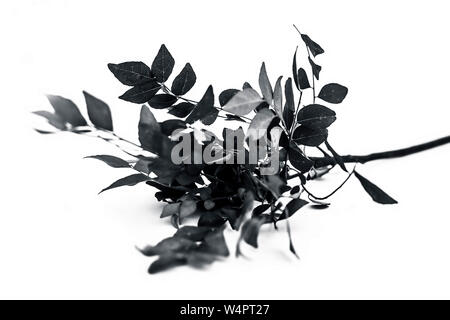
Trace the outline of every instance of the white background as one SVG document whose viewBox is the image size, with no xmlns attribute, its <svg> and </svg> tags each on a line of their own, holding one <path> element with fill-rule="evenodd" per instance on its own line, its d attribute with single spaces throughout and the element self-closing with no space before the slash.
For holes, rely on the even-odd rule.
<svg viewBox="0 0 450 320">
<path fill-rule="evenodd" d="M 70 97 L 85 111 L 81 90 L 86 90 L 108 102 L 112 109 L 116 130 L 120 135 L 136 140 L 139 106 L 116 99 L 126 90 L 106 69 L 106 63 L 139 60 L 151 63 L 161 43 L 165 43 L 177 61 L 175 73 L 189 60 L 198 76 L 197 85 L 189 96 L 198 100 L 210 83 L 214 85 L 216 95 L 224 89 L 241 86 L 244 80 L 256 85 L 260 64 L 264 59 L 272 82 L 280 75 L 290 76 L 292 54 L 299 43 L 299 58 L 306 52 L 291 24 L 295 23 L 324 47 L 326 53 L 316 59 L 323 67 L 320 83 L 339 82 L 350 88 L 345 104 L 335 106 L 339 118 L 330 131 L 330 141 L 340 153 L 366 153 L 405 146 L 449 135 L 450 22 L 448 1 L 199 1 L 113 1 L 0 1 L 1 62 L 0 134 L 2 143 L 0 186 L 0 298 L 221 298 L 225 299 L 364 298 L 450 298 L 450 273 L 449 146 L 406 158 L 372 163 L 359 167 L 359 171 L 384 189 L 400 202 L 395 207 L 374 204 L 354 178 L 333 198 L 331 209 L 320 211 L 307 208 L 292 218 L 294 243 L 301 257 L 299 261 L 290 255 L 284 226 L 276 233 L 269 226 L 260 234 L 260 250 L 245 249 L 249 259 L 231 258 L 200 271 L 185 267 L 151 277 L 145 272 L 152 259 L 143 257 L 134 249 L 134 245 L 153 244 L 174 232 L 169 222 L 159 219 L 161 207 L 153 197 L 154 190 L 145 185 L 119 189 L 97 196 L 99 190 L 128 173 L 125 169 L 113 169 L 93 160 L 83 160 L 83 156 L 106 153 L 122 155 L 117 149 L 100 141 L 68 134 L 42 136 L 32 130 L 45 124 L 30 115 L 30 111 L 50 108 L 43 94 L 51 93 Z M 324 195 L 345 177 L 337 172 L 309 187 Z M 230 231 L 225 234 L 233 252 L 237 234 Z"/>
</svg>

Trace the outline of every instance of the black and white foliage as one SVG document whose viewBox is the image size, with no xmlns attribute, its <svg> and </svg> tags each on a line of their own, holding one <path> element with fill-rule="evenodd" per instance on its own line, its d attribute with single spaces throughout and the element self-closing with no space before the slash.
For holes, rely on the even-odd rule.
<svg viewBox="0 0 450 320">
<path fill-rule="evenodd" d="M 450 142 L 448 137 L 410 148 L 362 156 L 342 156 L 330 145 L 328 128 L 336 121 L 336 112 L 330 107 L 344 101 L 349 90 L 336 82 L 317 87 L 322 68 L 316 60 L 325 51 L 318 43 L 299 31 L 300 38 L 308 54 L 309 66 L 297 67 L 297 49 L 293 59 L 291 76 L 272 81 L 263 62 L 259 74 L 258 89 L 247 83 L 240 89 L 227 89 L 217 94 L 210 85 L 199 101 L 185 97 L 196 83 L 197 76 L 190 63 L 186 63 L 179 74 L 172 75 L 175 59 L 164 44 L 149 67 L 145 62 L 133 61 L 108 65 L 109 70 L 127 88 L 119 99 L 141 105 L 138 127 L 139 146 L 115 134 L 110 108 L 106 103 L 84 91 L 90 124 L 85 119 L 76 105 L 70 100 L 57 96 L 47 96 L 55 112 L 39 111 L 34 113 L 43 117 L 58 131 L 67 131 L 82 135 L 92 135 L 98 133 L 98 137 L 108 142 L 123 142 L 148 153 L 134 153 L 123 149 L 130 161 L 109 155 L 95 155 L 87 158 L 99 160 L 114 168 L 130 168 L 130 174 L 106 187 L 101 192 L 124 186 L 131 186 L 144 183 L 156 189 L 155 198 L 166 203 L 160 218 L 169 219 L 177 230 L 174 234 L 155 245 L 140 249 L 144 255 L 157 257 L 148 270 L 151 274 L 182 265 L 202 267 L 230 255 L 223 233 L 227 226 L 241 233 L 235 252 L 240 256 L 242 241 L 257 249 L 259 232 L 263 225 L 272 224 L 275 229 L 280 221 L 287 224 L 289 250 L 297 256 L 291 237 L 289 218 L 310 204 L 324 209 L 330 204 L 323 202 L 338 190 L 354 175 L 359 181 L 363 188 L 374 201 L 381 204 L 394 204 L 398 202 L 355 170 L 348 170 L 345 163 L 359 163 L 411 154 Z M 309 191 L 306 185 L 309 181 L 325 175 L 336 165 L 348 175 L 341 185 L 326 196 L 320 197 Z M 198 155 L 198 151 L 213 150 L 214 160 L 173 162 L 171 156 L 176 144 L 186 137 L 192 138 L 190 148 L 182 154 L 183 160 L 191 160 Z M 236 130 L 224 128 L 222 138 L 197 125 L 212 126 L 218 118 L 241 123 L 242 127 Z M 249 145 L 252 141 L 265 145 L 255 164 L 250 162 Z M 271 165 L 269 155 L 279 153 L 277 171 L 270 175 L 262 174 L 263 169 Z M 165 109 L 171 119 L 161 122 L 156 119 L 151 109 Z M 197 218 L 197 226 L 183 225 L 187 218 Z M 229 132 L 244 138 L 228 143 Z M 312 91 L 312 101 L 305 101 L 303 91 Z M 311 149 L 318 149 L 324 156 L 316 157 L 310 155 Z M 240 150 L 244 156 L 244 161 L 239 163 Z M 56 131 L 37 130 L 41 133 L 51 133 Z M 236 161 L 221 163 L 223 159 Z"/>
</svg>

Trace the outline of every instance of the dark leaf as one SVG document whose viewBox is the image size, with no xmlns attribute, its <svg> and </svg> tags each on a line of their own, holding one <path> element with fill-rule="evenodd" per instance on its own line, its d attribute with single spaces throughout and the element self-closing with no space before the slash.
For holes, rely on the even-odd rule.
<svg viewBox="0 0 450 320">
<path fill-rule="evenodd" d="M 154 80 L 137 86 L 132 88 L 119 97 L 121 99 L 129 102 L 141 104 L 147 102 L 160 90 L 161 86 Z"/>
<path fill-rule="evenodd" d="M 253 216 L 255 217 L 259 216 L 269 209 L 272 206 L 269 204 L 261 204 L 253 209 L 252 217 Z"/>
<path fill-rule="evenodd" d="M 114 168 L 130 168 L 130 166 L 128 162 L 124 160 L 114 156 L 108 155 L 96 155 L 94 156 L 90 156 L 86 157 L 87 159 L 91 158 L 92 159 L 96 159 L 102 161 L 108 165 Z"/>
<path fill-rule="evenodd" d="M 272 103 L 273 95 L 272 87 L 266 71 L 265 63 L 263 62 L 260 70 L 259 79 L 259 86 L 265 101 L 269 104 L 271 104 Z"/>
<path fill-rule="evenodd" d="M 320 73 L 322 68 L 321 66 L 316 64 L 311 58 L 308 58 L 310 64 L 315 78 L 318 80 L 319 80 Z"/>
<path fill-rule="evenodd" d="M 282 215 L 279 217 L 278 221 L 286 219 L 292 216 L 293 215 L 300 209 L 304 206 L 308 204 L 308 202 L 302 199 L 292 199 L 286 206 L 284 210 Z"/>
<path fill-rule="evenodd" d="M 308 35 L 304 34 L 300 35 L 307 46 L 310 50 L 314 57 L 320 54 L 324 53 L 324 51 L 320 46 L 320 45 L 313 41 Z"/>
<path fill-rule="evenodd" d="M 160 218 L 163 218 L 168 217 L 174 215 L 178 215 L 180 210 L 180 204 L 179 202 L 177 203 L 172 203 L 165 205 L 162 212 L 160 216 Z"/>
<path fill-rule="evenodd" d="M 187 264 L 187 260 L 185 256 L 184 255 L 176 254 L 165 254 L 151 264 L 148 271 L 150 274 L 154 274 L 163 271 L 167 270 L 174 267 L 185 265 Z"/>
<path fill-rule="evenodd" d="M 305 173 L 309 171 L 312 167 L 314 163 L 314 162 L 304 156 L 300 149 L 294 144 L 296 143 L 291 142 L 289 149 L 289 159 L 292 165 L 298 170 L 303 173 Z"/>
<path fill-rule="evenodd" d="M 367 193 L 371 196 L 374 201 L 381 204 L 397 204 L 398 202 L 387 194 L 377 186 L 355 171 L 354 173 Z"/>
<path fill-rule="evenodd" d="M 169 51 L 164 44 L 160 47 L 159 51 L 152 64 L 151 69 L 158 82 L 162 83 L 166 81 L 169 77 L 172 72 L 175 62 Z"/>
<path fill-rule="evenodd" d="M 336 83 L 332 83 L 325 85 L 321 90 L 318 96 L 321 99 L 325 101 L 330 103 L 337 104 L 341 103 L 345 98 L 348 92 L 348 90 L 346 87 Z"/>
<path fill-rule="evenodd" d="M 210 85 L 202 98 L 189 116 L 187 117 L 186 122 L 191 124 L 199 120 L 203 122 L 204 121 L 208 122 L 212 119 L 207 118 L 218 111 L 214 108 L 214 96 L 213 87 Z M 217 113 L 216 116 L 217 118 Z"/>
<path fill-rule="evenodd" d="M 124 186 L 132 186 L 137 185 L 137 184 L 148 180 L 149 179 L 146 175 L 140 174 L 134 174 L 118 180 L 112 184 L 108 187 L 102 190 L 100 193 L 102 193 L 108 190 Z"/>
<path fill-rule="evenodd" d="M 248 88 L 241 91 L 234 95 L 223 108 L 226 111 L 234 114 L 240 116 L 244 116 L 252 111 L 259 105 L 263 102 L 263 101 L 259 95 L 254 89 Z"/>
<path fill-rule="evenodd" d="M 311 87 L 309 82 L 308 77 L 305 70 L 303 68 L 299 68 L 301 69 L 298 69 L 298 77 L 299 85 L 300 89 L 307 89 Z"/>
<path fill-rule="evenodd" d="M 218 116 L 220 110 L 214 109 L 207 115 L 201 119 L 201 122 L 205 125 L 212 125 L 216 120 Z"/>
<path fill-rule="evenodd" d="M 55 112 L 63 121 L 68 123 L 75 127 L 80 126 L 86 126 L 87 122 L 80 112 L 77 106 L 70 100 L 64 98 L 60 96 L 48 95 L 47 97 L 53 108 L 54 108 Z"/>
<path fill-rule="evenodd" d="M 288 237 L 289 239 L 289 248 L 292 253 L 298 258 L 299 258 L 297 253 L 296 252 L 295 248 L 293 244 L 291 232 L 290 225 L 289 221 L 286 221 Z"/>
<path fill-rule="evenodd" d="M 182 102 L 174 106 L 172 106 L 169 110 L 169 114 L 171 114 L 175 116 L 180 118 L 184 118 L 190 114 L 188 113 L 191 113 L 195 106 L 196 105 L 186 102 Z"/>
<path fill-rule="evenodd" d="M 184 121 L 176 119 L 170 119 L 160 123 L 161 132 L 165 135 L 167 136 L 171 136 L 175 130 L 188 128 L 187 127 L 186 124 Z"/>
<path fill-rule="evenodd" d="M 333 156 L 336 161 L 336 163 L 340 166 L 343 171 L 348 172 L 344 162 L 342 158 L 331 146 L 328 141 L 325 141 L 326 146 L 330 152 L 331 152 Z"/>
<path fill-rule="evenodd" d="M 187 63 L 180 73 L 174 80 L 172 84 L 171 90 L 175 95 L 180 96 L 185 94 L 193 87 L 196 82 L 196 75 L 192 67 L 189 63 Z"/>
<path fill-rule="evenodd" d="M 177 97 L 174 96 L 169 94 L 158 94 L 151 98 L 148 102 L 151 107 L 155 109 L 163 109 L 171 107 L 177 100 Z"/>
<path fill-rule="evenodd" d="M 290 194 L 292 195 L 296 194 L 300 192 L 300 186 L 296 185 L 298 186 L 295 186 L 291 189 Z"/>
<path fill-rule="evenodd" d="M 318 146 L 324 142 L 325 142 L 328 136 L 328 129 L 312 129 L 308 127 L 304 126 L 299 126 L 295 131 L 293 135 L 293 139 L 297 144 L 302 145 L 309 146 L 313 147 Z"/>
<path fill-rule="evenodd" d="M 227 89 L 220 93 L 219 98 L 219 102 L 222 107 L 225 106 L 232 97 L 240 91 L 237 89 Z"/>
<path fill-rule="evenodd" d="M 83 92 L 85 98 L 89 117 L 91 121 L 96 127 L 107 130 L 113 131 L 113 126 L 111 112 L 109 107 L 106 103 L 84 91 Z"/>
<path fill-rule="evenodd" d="M 50 111 L 35 111 L 37 112 L 32 112 L 37 115 L 46 118 L 49 124 L 60 130 L 67 130 L 65 122 L 58 114 L 49 112 Z M 44 131 L 40 130 L 41 133 Z"/>
<path fill-rule="evenodd" d="M 294 119 L 295 110 L 294 93 L 293 95 L 292 81 L 289 77 L 285 84 L 285 92 L 286 102 L 283 111 L 283 118 L 285 122 L 287 127 L 286 129 L 290 130 L 291 127 Z"/>
<path fill-rule="evenodd" d="M 296 58 L 298 47 L 297 47 L 294 54 L 292 67 L 292 71 L 294 82 L 298 90 L 299 89 L 300 89 L 298 80 L 297 63 L 297 58 Z"/>
<path fill-rule="evenodd" d="M 215 211 L 211 211 L 203 212 L 198 221 L 198 226 L 211 227 L 219 227 L 223 225 L 226 221 L 224 217 L 222 217 L 222 216 L 218 210 L 213 210 Z"/>
<path fill-rule="evenodd" d="M 108 63 L 108 68 L 121 83 L 128 86 L 135 86 L 143 84 L 147 82 L 152 81 L 153 77 L 150 69 L 147 65 L 142 62 L 127 62 L 123 63 L 117 64 Z"/>
<path fill-rule="evenodd" d="M 169 157 L 172 149 L 173 144 L 168 137 L 161 133 L 161 129 L 159 124 L 156 120 L 153 114 L 148 107 L 142 106 L 141 110 L 140 119 L 138 127 L 139 140 L 143 148 L 149 151 L 162 157 Z"/>
<path fill-rule="evenodd" d="M 297 122 L 303 126 L 306 126 L 312 129 L 321 129 L 329 127 L 336 119 L 336 113 L 332 110 L 322 105 L 316 104 L 312 104 L 302 108 L 298 113 Z"/>
<path fill-rule="evenodd" d="M 255 217 L 248 220 L 243 224 L 241 234 L 242 239 L 247 243 L 255 248 L 258 248 L 258 237 L 260 230 L 261 226 L 264 224 L 265 220 L 261 217 Z"/>
</svg>

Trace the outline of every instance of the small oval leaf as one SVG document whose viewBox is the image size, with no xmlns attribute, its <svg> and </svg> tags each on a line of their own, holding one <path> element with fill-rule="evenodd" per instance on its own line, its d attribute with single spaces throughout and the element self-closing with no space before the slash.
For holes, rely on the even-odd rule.
<svg viewBox="0 0 450 320">
<path fill-rule="evenodd" d="M 194 104 L 187 102 L 182 102 L 178 104 L 174 106 L 173 106 L 169 109 L 168 113 L 180 118 L 184 118 L 186 117 L 191 113 L 195 106 Z"/>
<path fill-rule="evenodd" d="M 334 104 L 338 104 L 342 102 L 345 98 L 348 92 L 348 90 L 346 87 L 336 83 L 332 83 L 325 85 L 321 90 L 318 96 L 321 99 L 327 102 Z"/>
<path fill-rule="evenodd" d="M 153 80 L 153 76 L 151 71 L 149 67 L 145 63 L 141 62 L 127 62 L 123 63 L 117 64 L 108 63 L 108 68 L 121 83 L 128 86 L 133 86 L 140 85 Z"/>
<path fill-rule="evenodd" d="M 189 63 L 187 63 L 180 73 L 174 80 L 172 84 L 171 91 L 176 95 L 180 96 L 185 94 L 195 85 L 196 81 L 196 75 L 194 71 Z"/>
<path fill-rule="evenodd" d="M 177 100 L 177 97 L 170 94 L 158 94 L 151 98 L 148 102 L 151 107 L 155 109 L 163 109 L 171 107 Z"/>
<path fill-rule="evenodd" d="M 318 104 L 311 104 L 303 108 L 298 112 L 297 121 L 300 125 L 306 126 L 312 129 L 320 129 L 329 127 L 336 119 L 336 115 L 334 111 L 322 105 Z"/>
</svg>

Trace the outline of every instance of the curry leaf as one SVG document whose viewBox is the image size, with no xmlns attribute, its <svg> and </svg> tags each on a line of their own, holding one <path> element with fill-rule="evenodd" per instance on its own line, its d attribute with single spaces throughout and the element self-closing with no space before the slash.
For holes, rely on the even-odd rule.
<svg viewBox="0 0 450 320">
<path fill-rule="evenodd" d="M 88 159 L 96 159 L 101 161 L 114 168 L 130 168 L 130 164 L 126 161 L 120 158 L 114 156 L 108 155 L 95 155 L 93 156 L 89 156 L 85 158 Z"/>
<path fill-rule="evenodd" d="M 259 83 L 260 89 L 265 101 L 270 104 L 272 103 L 273 95 L 272 87 L 266 71 L 265 63 L 263 62 L 260 70 L 259 79 Z"/>
<path fill-rule="evenodd" d="M 85 97 L 88 113 L 89 117 L 91 121 L 95 126 L 106 130 L 113 131 L 113 126 L 111 112 L 109 107 L 106 103 L 84 91 L 83 93 Z"/>
<path fill-rule="evenodd" d="M 346 87 L 336 83 L 332 83 L 325 85 L 321 90 L 318 96 L 321 99 L 325 101 L 330 103 L 337 104 L 341 103 L 345 98 L 348 92 L 348 90 Z"/>
<path fill-rule="evenodd" d="M 118 97 L 121 99 L 129 102 L 141 104 L 148 102 L 152 98 L 154 97 L 157 92 L 162 88 L 154 79 L 152 81 L 141 84 L 134 87 L 125 92 L 122 96 Z"/>
<path fill-rule="evenodd" d="M 288 129 L 290 129 L 292 125 L 294 119 L 295 107 L 294 97 L 291 78 L 288 78 L 288 79 L 285 84 L 285 92 L 286 102 L 283 111 L 283 118 L 285 122 Z"/>
<path fill-rule="evenodd" d="M 277 80 L 275 86 L 273 97 L 273 102 L 274 108 L 279 117 L 282 118 L 283 97 L 282 93 L 281 82 L 282 77 L 280 76 Z"/>
<path fill-rule="evenodd" d="M 239 92 L 233 96 L 223 108 L 226 111 L 234 114 L 240 116 L 244 116 L 252 111 L 263 102 L 263 101 L 257 92 L 254 89 L 248 88 Z"/>
<path fill-rule="evenodd" d="M 190 124 L 194 123 L 194 122 L 199 120 L 203 122 L 205 121 L 209 124 L 210 120 L 208 117 L 215 114 L 217 118 L 216 110 L 217 111 L 214 107 L 214 96 L 213 87 L 210 85 L 202 98 L 189 116 L 187 117 L 186 122 Z"/>
<path fill-rule="evenodd" d="M 311 58 L 308 58 L 308 60 L 311 66 L 313 73 L 314 77 L 318 80 L 319 80 L 320 73 L 322 68 L 321 66 L 316 64 Z"/>
<path fill-rule="evenodd" d="M 309 146 L 313 147 L 318 146 L 324 142 L 325 142 L 328 136 L 328 130 L 321 128 L 316 129 L 312 129 L 306 126 L 300 126 L 295 130 L 293 135 L 293 139 L 297 144 L 302 145 Z"/>
<path fill-rule="evenodd" d="M 158 94 L 151 98 L 148 102 L 151 107 L 157 109 L 163 109 L 171 107 L 177 100 L 177 97 L 174 96 L 169 94 Z"/>
<path fill-rule="evenodd" d="M 133 186 L 140 183 L 148 180 L 149 179 L 146 175 L 140 174 L 134 174 L 118 180 L 106 188 L 99 192 L 101 193 L 105 192 L 105 191 L 124 186 Z"/>
<path fill-rule="evenodd" d="M 301 36 L 303 40 L 313 55 L 314 57 L 325 52 L 323 50 L 320 45 L 313 41 L 308 35 L 304 34 L 301 35 Z"/>
<path fill-rule="evenodd" d="M 308 77 L 305 70 L 303 68 L 299 68 L 301 69 L 298 69 L 298 80 L 300 89 L 305 90 L 303 89 L 307 89 L 311 87 L 309 82 Z"/>
<path fill-rule="evenodd" d="M 173 115 L 180 118 L 184 118 L 186 117 L 191 113 L 195 106 L 194 104 L 187 102 L 182 102 L 172 107 L 171 107 L 168 112 Z"/>
<path fill-rule="evenodd" d="M 55 112 L 63 121 L 68 123 L 75 127 L 80 126 L 86 126 L 87 122 L 80 112 L 78 108 L 71 100 L 64 98 L 60 96 L 48 95 L 47 97 L 55 111 Z"/>
<path fill-rule="evenodd" d="M 219 102 L 222 107 L 225 106 L 232 97 L 240 91 L 237 89 L 227 89 L 220 93 L 219 98 Z"/>
<path fill-rule="evenodd" d="M 189 63 L 187 63 L 178 76 L 173 81 L 171 90 L 175 95 L 180 96 L 186 94 L 194 85 L 196 81 L 196 75 L 192 67 Z"/>
<path fill-rule="evenodd" d="M 140 85 L 153 80 L 153 76 L 150 69 L 147 65 L 142 62 L 136 62 L 128 62 L 117 64 L 108 63 L 108 68 L 121 83 L 128 86 L 135 86 Z"/>
<path fill-rule="evenodd" d="M 157 81 L 161 83 L 166 81 L 168 79 L 172 72 L 175 62 L 172 56 L 164 44 L 160 47 L 159 51 L 152 64 L 151 69 Z"/>
<path fill-rule="evenodd" d="M 299 111 L 297 118 L 297 122 L 302 125 L 308 127 L 312 129 L 321 129 L 329 127 L 336 119 L 336 113 L 332 110 L 322 105 L 316 104 L 312 104 L 307 106 L 306 106 Z"/>
<path fill-rule="evenodd" d="M 382 204 L 397 204 L 398 202 L 387 194 L 377 186 L 361 175 L 357 172 L 355 171 L 354 173 L 367 193 L 368 193 L 375 202 Z"/>
</svg>

